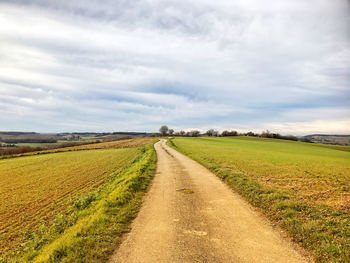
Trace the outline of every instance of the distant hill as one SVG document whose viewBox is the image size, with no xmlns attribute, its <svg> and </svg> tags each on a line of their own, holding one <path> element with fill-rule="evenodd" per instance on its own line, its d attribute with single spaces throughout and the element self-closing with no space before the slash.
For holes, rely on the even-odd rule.
<svg viewBox="0 0 350 263">
<path fill-rule="evenodd" d="M 304 136 L 301 138 L 305 138 L 315 143 L 331 144 L 342 145 L 350 145 L 350 135 L 336 135 L 318 134 L 313 134 L 311 135 Z"/>
<path fill-rule="evenodd" d="M 7 131 L 0 131 L 0 134 L 5 135 L 13 136 L 26 135 L 31 135 L 36 134 L 38 133 L 32 132 L 23 132 Z"/>
<path fill-rule="evenodd" d="M 0 131 L 0 144 L 3 143 L 53 143 L 65 141 L 84 141 L 89 140 L 91 141 L 96 140 L 109 141 L 123 139 L 141 137 L 146 137 L 151 135 L 149 133 L 141 132 L 107 132 L 103 133 L 87 132 L 60 133 L 46 133 L 24 132 L 14 132 Z"/>
</svg>

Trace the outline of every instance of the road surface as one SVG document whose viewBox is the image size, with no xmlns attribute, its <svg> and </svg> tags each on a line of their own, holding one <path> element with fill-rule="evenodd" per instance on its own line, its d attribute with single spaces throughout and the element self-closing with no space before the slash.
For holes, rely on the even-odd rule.
<svg viewBox="0 0 350 263">
<path fill-rule="evenodd" d="M 165 139 L 155 144 L 158 160 L 156 175 L 137 218 L 133 222 L 131 231 L 126 236 L 124 240 L 111 259 L 112 263 L 180 262 L 184 263 L 203 262 L 232 262 L 293 263 L 310 262 L 294 248 L 293 244 L 282 237 L 278 230 L 274 228 L 245 201 L 237 194 L 228 188 L 222 181 L 201 165 L 166 145 Z"/>
</svg>

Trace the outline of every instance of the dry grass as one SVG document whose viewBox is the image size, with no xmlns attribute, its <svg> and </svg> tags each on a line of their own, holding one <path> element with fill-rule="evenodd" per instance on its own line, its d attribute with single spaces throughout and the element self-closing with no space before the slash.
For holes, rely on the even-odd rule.
<svg viewBox="0 0 350 263">
<path fill-rule="evenodd" d="M 24 232 L 31 232 L 43 223 L 48 223 L 52 221 L 55 215 L 65 210 L 65 208 L 73 203 L 73 201 L 81 195 L 95 189 L 108 181 L 108 175 L 114 172 L 122 171 L 126 167 L 139 155 L 139 149 L 135 148 L 127 148 L 123 149 L 106 149 L 83 151 L 77 151 L 29 156 L 0 160 L 0 255 L 18 246 L 22 241 Z M 97 147 L 101 148 L 114 147 L 131 147 L 145 143 L 148 140 L 137 140 L 131 141 L 126 141 L 103 143 L 96 145 L 86 145 L 86 147 Z"/>
</svg>

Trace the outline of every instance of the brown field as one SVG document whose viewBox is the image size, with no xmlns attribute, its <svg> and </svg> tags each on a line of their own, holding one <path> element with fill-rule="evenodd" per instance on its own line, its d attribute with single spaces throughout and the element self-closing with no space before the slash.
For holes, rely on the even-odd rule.
<svg viewBox="0 0 350 263">
<path fill-rule="evenodd" d="M 83 194 L 89 192 L 107 182 L 108 176 L 112 173 L 121 171 L 137 157 L 140 151 L 136 146 L 146 144 L 154 139 L 141 139 L 85 145 L 77 147 L 58 149 L 62 152 L 20 157 L 0 160 L 0 255 L 5 253 L 21 244 L 25 232 L 30 232 L 44 223 L 50 223 L 58 213 L 64 213 L 67 207 L 73 204 L 74 200 Z M 81 149 L 91 149 L 84 151 L 74 151 Z M 104 149 L 106 148 L 124 148 L 122 149 Z"/>
<path fill-rule="evenodd" d="M 106 142 L 90 144 L 77 146 L 64 148 L 60 149 L 61 150 L 73 150 L 90 149 L 94 149 L 115 148 L 125 148 L 141 146 L 145 145 L 155 140 L 153 139 L 155 138 L 146 137 L 145 138 L 127 139 L 115 141 Z"/>
<path fill-rule="evenodd" d="M 38 154 L 49 153 L 64 152 L 68 151 L 85 150 L 99 149 L 114 148 L 127 148 L 134 147 L 143 146 L 154 141 L 154 138 L 146 137 L 144 138 L 126 139 L 122 140 L 106 142 L 89 144 L 85 144 L 76 146 L 72 146 L 61 148 L 55 148 L 46 150 L 36 151 L 32 151 L 23 153 L 1 156 L 0 155 L 0 159 L 5 159 L 13 157 L 26 156 L 36 155 Z"/>
</svg>

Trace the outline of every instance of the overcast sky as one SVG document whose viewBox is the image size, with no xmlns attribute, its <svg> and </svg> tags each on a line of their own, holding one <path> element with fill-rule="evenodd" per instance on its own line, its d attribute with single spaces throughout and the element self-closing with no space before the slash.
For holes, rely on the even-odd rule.
<svg viewBox="0 0 350 263">
<path fill-rule="evenodd" d="M 267 129 L 285 134 L 335 133 L 350 134 L 350 6 L 347 0 L 274 0 L 268 1 L 254 0 L 147 0 L 140 1 L 128 0 L 46 0 L 0 1 L 0 130 L 13 130 L 46 132 L 81 131 L 157 131 L 160 125 L 166 124 L 176 130 L 197 128 L 203 130 L 210 128 L 261 131 Z"/>
</svg>

